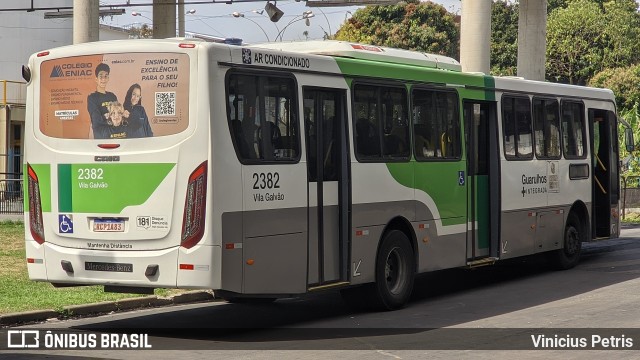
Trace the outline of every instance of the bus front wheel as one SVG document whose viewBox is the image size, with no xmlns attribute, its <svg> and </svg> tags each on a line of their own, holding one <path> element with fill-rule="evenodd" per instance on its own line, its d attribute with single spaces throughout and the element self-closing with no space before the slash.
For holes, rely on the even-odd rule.
<svg viewBox="0 0 640 360">
<path fill-rule="evenodd" d="M 377 256 L 375 269 L 376 279 L 374 286 L 376 303 L 383 309 L 390 310 L 401 308 L 407 303 L 411 295 L 413 286 L 415 267 L 415 258 L 408 238 L 402 231 L 396 230 L 391 230 L 384 237 Z"/>
</svg>

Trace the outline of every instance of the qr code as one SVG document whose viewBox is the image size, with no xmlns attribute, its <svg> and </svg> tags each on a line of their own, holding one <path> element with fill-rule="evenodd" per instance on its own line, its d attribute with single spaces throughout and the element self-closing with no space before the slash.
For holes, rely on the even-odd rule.
<svg viewBox="0 0 640 360">
<path fill-rule="evenodd" d="M 176 113 L 176 92 L 156 92 L 155 107 L 155 116 L 174 116 Z"/>
</svg>

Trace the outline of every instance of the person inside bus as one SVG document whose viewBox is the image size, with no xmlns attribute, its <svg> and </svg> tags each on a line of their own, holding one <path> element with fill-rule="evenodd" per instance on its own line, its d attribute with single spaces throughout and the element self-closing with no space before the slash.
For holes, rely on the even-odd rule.
<svg viewBox="0 0 640 360">
<path fill-rule="evenodd" d="M 263 130 L 262 125 L 258 127 L 257 131 L 258 137 L 258 145 L 261 153 L 266 154 L 270 152 L 275 155 L 277 150 L 282 149 L 282 141 L 281 132 L 279 128 L 275 123 L 270 121 L 266 121 L 264 125 L 266 128 L 266 134 L 263 134 Z M 267 141 L 263 142 L 263 138 L 267 136 Z"/>
<path fill-rule="evenodd" d="M 107 122 L 107 118 L 109 115 L 108 106 L 111 102 L 118 101 L 115 94 L 106 90 L 110 75 L 110 68 L 106 63 L 101 63 L 95 67 L 96 85 L 96 91 L 87 96 L 87 106 L 91 122 L 91 126 L 94 134 L 94 138 L 98 138 L 95 134 L 101 134 L 108 133 L 109 130 Z"/>
<path fill-rule="evenodd" d="M 370 157 L 380 156 L 380 145 L 377 128 L 366 118 L 359 118 L 356 122 L 356 141 L 358 154 L 362 156 Z"/>
<path fill-rule="evenodd" d="M 425 158 L 431 158 L 436 156 L 436 152 L 434 147 L 429 139 L 428 135 L 424 136 L 416 132 L 415 135 L 415 151 L 418 157 Z"/>
<path fill-rule="evenodd" d="M 149 137 L 154 136 L 145 110 L 141 103 L 141 87 L 138 83 L 131 85 L 126 94 L 123 106 L 124 108 L 124 115 L 128 120 L 128 130 L 127 128 L 128 137 L 132 138 Z"/>
<path fill-rule="evenodd" d="M 231 127 L 236 143 L 240 156 L 244 159 L 255 159 L 256 157 L 255 153 L 253 152 L 246 139 L 244 133 L 241 121 L 237 119 L 233 119 L 231 122 Z"/>
</svg>

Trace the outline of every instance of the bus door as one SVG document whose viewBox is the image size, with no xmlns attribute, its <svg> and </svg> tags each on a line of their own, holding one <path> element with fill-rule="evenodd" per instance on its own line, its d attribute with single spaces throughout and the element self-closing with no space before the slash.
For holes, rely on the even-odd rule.
<svg viewBox="0 0 640 360">
<path fill-rule="evenodd" d="M 308 233 L 309 239 L 308 250 L 308 284 L 310 290 L 347 281 L 347 251 L 349 219 L 348 215 L 349 203 L 349 181 L 345 102 L 346 96 L 344 90 L 303 87 L 304 120 L 308 175 Z"/>
<path fill-rule="evenodd" d="M 468 190 L 467 255 L 470 265 L 491 261 L 499 255 L 498 249 L 499 239 L 499 165 L 496 112 L 496 102 L 464 100 L 464 115 L 467 156 Z"/>
<path fill-rule="evenodd" d="M 592 178 L 592 197 L 593 201 L 592 222 L 592 238 L 606 238 L 617 235 L 619 226 L 618 218 L 613 215 L 618 213 L 619 191 L 619 184 L 618 161 L 617 120 L 614 112 L 605 110 L 589 109 L 591 156 L 593 173 Z M 570 178 L 585 178 L 589 176 L 588 170 L 572 164 L 570 168 Z"/>
</svg>

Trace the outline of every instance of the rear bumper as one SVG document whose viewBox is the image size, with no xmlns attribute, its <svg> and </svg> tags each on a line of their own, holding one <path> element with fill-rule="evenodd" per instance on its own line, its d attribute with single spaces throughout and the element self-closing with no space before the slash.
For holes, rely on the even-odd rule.
<svg viewBox="0 0 640 360">
<path fill-rule="evenodd" d="M 28 272 L 31 280 L 65 284 L 113 285 L 160 288 L 188 288 L 217 289 L 220 285 L 219 278 L 220 250 L 219 246 L 197 246 L 189 250 L 179 247 L 174 247 L 160 250 L 130 251 L 115 251 L 79 249 L 62 247 L 49 243 L 39 244 L 34 241 L 26 241 L 26 251 L 28 262 Z M 87 270 L 85 266 L 87 262 L 109 264 L 104 266 L 94 266 L 94 270 Z M 147 268 L 153 265 L 157 265 L 157 272 L 151 276 L 145 275 Z M 63 261 L 71 264 L 73 272 L 65 271 L 62 265 Z M 96 271 L 96 267 L 108 271 Z M 117 268 L 122 271 L 113 271 Z"/>
</svg>

